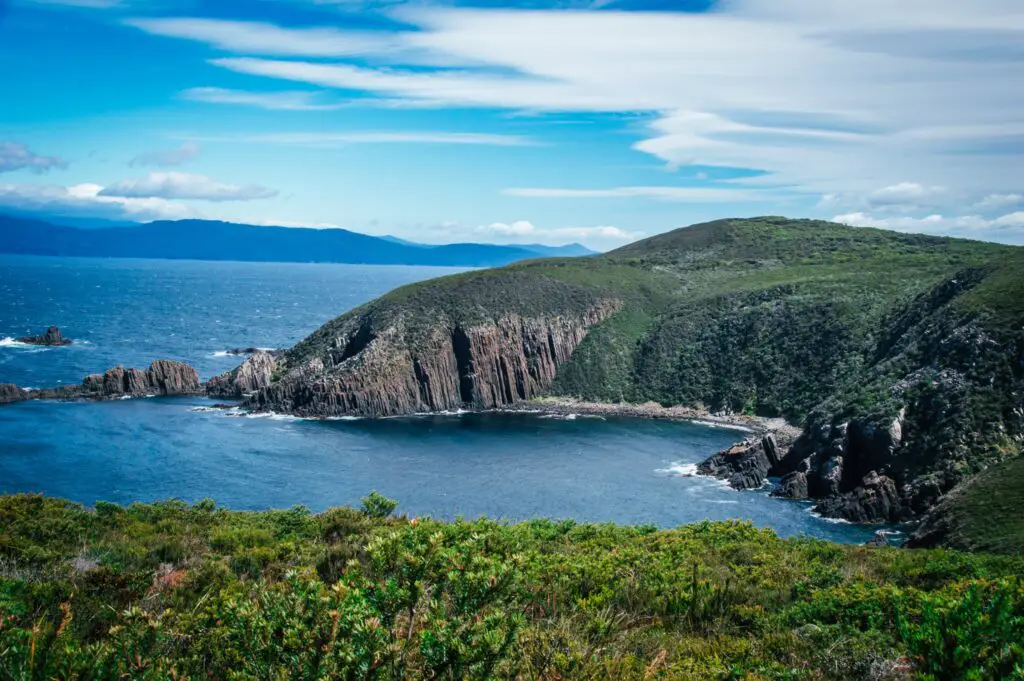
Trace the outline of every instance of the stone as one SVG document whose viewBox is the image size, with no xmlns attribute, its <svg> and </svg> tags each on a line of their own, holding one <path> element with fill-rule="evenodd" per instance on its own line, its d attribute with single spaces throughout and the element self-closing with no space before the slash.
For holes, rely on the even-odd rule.
<svg viewBox="0 0 1024 681">
<path fill-rule="evenodd" d="M 794 471 L 783 476 L 776 488 L 772 491 L 771 496 L 800 500 L 808 498 L 808 483 L 806 473 L 799 471 Z"/>
<path fill-rule="evenodd" d="M 242 362 L 240 366 L 233 370 L 212 378 L 206 385 L 207 394 L 216 397 L 245 397 L 270 386 L 272 376 L 277 367 L 277 362 L 272 353 L 256 350 Z"/>
<path fill-rule="evenodd" d="M 859 523 L 879 522 L 894 522 L 904 518 L 904 508 L 895 483 L 891 478 L 871 471 L 864 477 L 859 485 L 849 492 L 827 498 L 815 507 L 815 511 L 826 517 L 840 518 Z"/>
<path fill-rule="evenodd" d="M 0 404 L 6 404 L 23 401 L 29 399 L 29 393 L 18 386 L 13 384 L 0 384 Z"/>
<path fill-rule="evenodd" d="M 29 344 L 45 346 L 59 346 L 70 345 L 73 341 L 63 338 L 58 326 L 50 326 L 45 333 L 39 336 L 22 337 L 15 340 L 19 342 Z"/>
</svg>

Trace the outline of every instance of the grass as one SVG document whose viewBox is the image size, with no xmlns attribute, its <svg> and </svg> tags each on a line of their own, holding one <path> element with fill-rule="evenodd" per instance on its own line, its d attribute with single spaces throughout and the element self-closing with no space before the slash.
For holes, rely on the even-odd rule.
<svg viewBox="0 0 1024 681">
<path fill-rule="evenodd" d="M 437 678 L 792 679 L 1020 679 L 1024 670 L 1024 559 L 983 554 L 846 546 L 810 539 L 783 539 L 742 522 L 702 523 L 672 530 L 540 520 L 508 525 L 483 519 L 450 523 L 393 516 L 394 503 L 372 494 L 361 509 L 337 508 L 315 516 L 302 508 L 246 514 L 217 508 L 212 502 L 100 505 L 94 510 L 38 495 L 0 498 L 0 679 L 100 678 L 361 679 Z"/>
</svg>

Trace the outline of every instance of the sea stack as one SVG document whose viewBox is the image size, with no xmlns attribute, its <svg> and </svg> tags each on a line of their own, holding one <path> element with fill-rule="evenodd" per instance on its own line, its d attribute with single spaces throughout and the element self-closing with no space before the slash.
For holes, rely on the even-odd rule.
<svg viewBox="0 0 1024 681">
<path fill-rule="evenodd" d="M 44 334 L 37 336 L 33 336 L 23 337 L 16 339 L 18 342 L 35 345 L 48 346 L 63 346 L 72 344 L 71 339 L 65 339 L 57 326 L 50 326 Z"/>
</svg>

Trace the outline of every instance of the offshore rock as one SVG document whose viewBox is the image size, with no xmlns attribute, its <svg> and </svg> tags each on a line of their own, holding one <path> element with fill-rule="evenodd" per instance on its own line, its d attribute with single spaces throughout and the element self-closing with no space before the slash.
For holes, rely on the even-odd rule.
<svg viewBox="0 0 1024 681">
<path fill-rule="evenodd" d="M 424 329 L 417 325 L 415 316 L 401 311 L 382 322 L 369 316 L 348 318 L 341 334 L 329 339 L 329 349 L 290 367 L 282 379 L 262 388 L 245 403 L 247 407 L 313 417 L 346 415 L 381 416 L 450 410 L 499 408 L 543 395 L 552 383 L 559 366 L 566 362 L 591 328 L 619 310 L 621 303 L 616 300 L 599 300 L 578 313 L 528 316 L 507 312 L 488 321 L 466 324 L 440 319 Z"/>
<path fill-rule="evenodd" d="M 166 396 L 203 394 L 203 388 L 195 368 L 183 363 L 169 360 L 156 360 L 145 370 L 130 368 L 116 367 L 108 370 L 104 373 L 87 376 L 80 385 L 36 390 L 25 390 L 9 384 L 0 385 L 0 404 L 29 399 L 115 399 L 125 397 Z"/>
<path fill-rule="evenodd" d="M 210 379 L 206 385 L 206 391 L 210 396 L 219 397 L 245 397 L 269 386 L 273 375 L 277 367 L 277 362 L 272 353 L 255 349 L 239 366 L 233 370 Z"/>
<path fill-rule="evenodd" d="M 35 345 L 48 346 L 59 346 L 70 345 L 72 341 L 63 337 L 58 327 L 51 325 L 43 335 L 35 336 L 23 337 L 16 339 L 18 342 Z"/>
<path fill-rule="evenodd" d="M 0 404 L 5 404 L 23 401 L 29 399 L 29 393 L 18 386 L 13 384 L 0 384 Z"/>
</svg>

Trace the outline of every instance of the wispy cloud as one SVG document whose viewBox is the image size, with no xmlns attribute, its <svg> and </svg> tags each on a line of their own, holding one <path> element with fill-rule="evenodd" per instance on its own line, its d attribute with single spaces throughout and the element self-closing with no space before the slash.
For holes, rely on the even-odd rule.
<svg viewBox="0 0 1024 681">
<path fill-rule="evenodd" d="M 509 147 L 530 146 L 537 145 L 536 141 L 524 136 L 486 133 L 433 131 L 365 131 L 361 132 L 303 132 L 255 134 L 234 136 L 200 137 L 203 141 L 259 143 L 317 147 L 356 144 L 424 144 L 475 145 Z"/>
<path fill-rule="evenodd" d="M 541 226 L 527 220 L 517 220 L 509 222 L 495 222 L 473 226 L 451 221 L 432 226 L 433 234 L 428 236 L 428 240 L 446 242 L 461 240 L 475 240 L 494 241 L 510 245 L 540 243 L 548 245 L 562 245 L 574 242 L 578 242 L 596 249 L 603 250 L 619 246 L 644 236 L 643 232 L 625 230 L 615 226 L 606 225 L 590 226 Z"/>
<path fill-rule="evenodd" d="M 324 102 L 321 93 L 304 91 L 257 92 L 210 87 L 196 87 L 183 91 L 180 95 L 183 99 L 206 103 L 250 106 L 268 110 L 289 111 L 324 111 L 340 109 L 349 105 L 344 102 Z"/>
<path fill-rule="evenodd" d="M 45 173 L 56 168 L 67 168 L 67 162 L 60 157 L 40 155 L 32 151 L 24 144 L 7 141 L 0 143 L 0 173 L 11 172 L 22 170 L 27 170 L 34 173 Z"/>
<path fill-rule="evenodd" d="M 289 29 L 259 25 L 138 24 L 149 31 L 202 41 L 234 55 L 213 59 L 213 64 L 232 71 L 412 102 L 442 102 L 452 107 L 476 107 L 545 112 L 650 112 L 654 119 L 635 148 L 675 167 L 693 164 L 762 170 L 775 182 L 810 192 L 866 195 L 880 186 L 956 187 L 973 194 L 1010 193 L 1021 162 L 1020 145 L 1008 144 L 1024 134 L 1016 113 L 1024 108 L 1024 91 L 1006 84 L 1024 80 L 1024 63 L 1013 43 L 1024 29 L 1024 10 L 1009 0 L 908 0 L 895 6 L 882 0 L 836 0 L 824 12 L 819 0 L 732 0 L 707 13 L 574 12 L 476 9 L 406 5 L 393 14 L 414 28 L 396 31 Z M 273 57 L 330 57 L 340 61 L 277 59 Z"/>
<path fill-rule="evenodd" d="M 715 202 L 750 201 L 766 199 L 763 193 L 736 188 L 722 188 L 655 186 L 626 186 L 607 188 L 509 188 L 502 190 L 503 195 L 530 198 L 566 199 L 646 197 L 670 201 Z"/>
<path fill-rule="evenodd" d="M 202 175 L 178 172 L 154 172 L 138 179 L 121 181 L 103 188 L 98 195 L 105 197 L 134 198 L 193 199 L 219 202 L 224 201 L 245 201 L 270 198 L 279 193 L 275 190 L 257 185 L 236 185 L 219 182 Z"/>
<path fill-rule="evenodd" d="M 952 215 L 932 214 L 921 218 L 906 216 L 891 216 L 879 217 L 863 213 L 853 213 L 834 216 L 833 221 L 854 226 L 871 227 L 905 232 L 941 234 L 1016 244 L 1024 244 L 1024 211 L 1017 211 L 989 219 L 979 215 Z"/>
<path fill-rule="evenodd" d="M 161 149 L 145 152 L 133 158 L 129 165 L 134 166 L 176 167 L 196 159 L 200 153 L 199 145 L 191 141 L 186 141 L 178 147 L 170 149 Z"/>
</svg>

